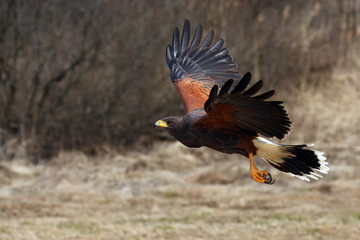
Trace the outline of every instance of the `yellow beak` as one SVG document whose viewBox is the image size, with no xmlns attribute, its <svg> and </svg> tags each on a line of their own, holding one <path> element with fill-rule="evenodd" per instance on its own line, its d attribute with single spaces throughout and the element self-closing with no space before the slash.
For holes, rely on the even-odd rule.
<svg viewBox="0 0 360 240">
<path fill-rule="evenodd" d="M 157 120 L 159 121 L 155 122 L 154 127 L 159 128 L 167 128 L 168 126 L 166 122 L 161 120 Z"/>
</svg>

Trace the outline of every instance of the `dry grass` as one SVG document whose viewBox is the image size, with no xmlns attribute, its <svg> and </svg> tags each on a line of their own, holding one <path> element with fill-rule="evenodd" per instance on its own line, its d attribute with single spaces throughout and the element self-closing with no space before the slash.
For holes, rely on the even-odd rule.
<svg viewBox="0 0 360 240">
<path fill-rule="evenodd" d="M 352 147 L 357 142 L 360 135 L 360 112 L 358 111 L 360 103 L 359 92 L 360 88 L 359 73 L 354 70 L 336 69 L 333 78 L 324 83 L 321 88 L 317 88 L 306 86 L 292 93 L 293 99 L 285 96 L 286 101 L 293 102 L 288 108 L 294 121 L 294 133 L 291 137 L 299 141 L 306 142 L 316 140 L 316 141 L 335 145 L 341 145 L 344 147 L 351 145 Z M 360 67 L 360 61 L 358 66 Z"/>
<path fill-rule="evenodd" d="M 360 161 L 360 149 L 334 149 L 323 146 L 332 163 L 330 174 L 318 182 L 307 183 L 281 173 L 274 169 L 270 170 L 278 182 L 271 186 L 256 183 L 249 176 L 247 159 L 234 155 L 225 155 L 206 149 L 190 150 L 177 143 L 158 143 L 155 148 L 146 153 L 131 152 L 119 155 L 109 150 L 101 157 L 88 157 L 78 152 L 61 152 L 50 164 L 34 166 L 21 160 L 1 163 L 0 196 L 0 239 L 186 239 L 357 239 L 360 233 L 360 194 L 359 187 L 360 179 L 355 168 Z M 266 164 L 260 164 L 264 168 L 270 169 Z M 348 159 L 341 163 L 338 159 Z"/>
</svg>

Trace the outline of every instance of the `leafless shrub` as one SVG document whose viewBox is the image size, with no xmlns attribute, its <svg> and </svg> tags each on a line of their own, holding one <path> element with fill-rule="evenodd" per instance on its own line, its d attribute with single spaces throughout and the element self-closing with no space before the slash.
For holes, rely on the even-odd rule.
<svg viewBox="0 0 360 240">
<path fill-rule="evenodd" d="M 169 43 L 174 25 L 182 25 L 184 19 L 189 18 L 193 24 L 203 23 L 206 29 L 216 28 L 218 37 L 222 36 L 227 39 L 227 44 L 241 72 L 252 71 L 256 79 L 264 79 L 268 88 L 276 87 L 286 93 L 297 94 L 309 88 L 325 91 L 322 84 L 333 78 L 334 69 L 345 65 L 350 68 L 358 67 L 359 53 L 354 46 L 359 41 L 359 20 L 360 6 L 356 0 L 340 1 L 262 1 L 258 0 L 230 1 L 129 1 L 43 1 L 7 0 L 0 3 L 0 112 L 1 146 L 14 137 L 18 138 L 34 159 L 46 158 L 60 149 L 76 148 L 91 152 L 98 146 L 105 144 L 120 145 L 145 144 L 156 138 L 165 138 L 162 134 L 151 130 L 151 125 L 158 118 L 171 114 L 181 114 L 182 108 L 180 101 L 168 80 L 168 72 L 164 58 L 165 46 Z M 289 106 L 296 104 L 299 98 L 285 98 Z"/>
</svg>

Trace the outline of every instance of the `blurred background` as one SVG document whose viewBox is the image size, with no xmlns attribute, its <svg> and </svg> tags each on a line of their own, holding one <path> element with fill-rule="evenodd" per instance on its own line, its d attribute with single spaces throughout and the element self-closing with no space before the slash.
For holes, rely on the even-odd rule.
<svg viewBox="0 0 360 240">
<path fill-rule="evenodd" d="M 0 204 L 3 211 L 0 216 L 7 220 L 0 225 L 0 236 L 4 239 L 28 239 L 29 233 L 36 239 L 60 239 L 58 234 L 79 239 L 114 239 L 121 232 L 122 239 L 177 239 L 174 234 L 187 233 L 188 239 L 231 239 L 216 228 L 208 229 L 216 222 L 221 222 L 230 233 L 243 234 L 249 229 L 264 231 L 256 237 L 250 234 L 246 239 L 263 239 L 269 231 L 280 239 L 295 238 L 289 232 L 301 232 L 299 239 L 311 239 L 312 235 L 329 239 L 355 239 L 360 233 L 360 212 L 352 207 L 360 205 L 358 196 L 360 157 L 360 0 L 281 0 L 177 1 L 103 0 L 85 1 L 1 0 L 0 7 Z M 315 143 L 317 148 L 326 152 L 332 171 L 327 179 L 308 185 L 273 170 L 276 178 L 280 180 L 277 186 L 270 190 L 253 182 L 248 172 L 247 160 L 238 156 L 219 154 L 207 149 L 187 149 L 176 143 L 165 133 L 152 128 L 153 122 L 165 116 L 183 114 L 183 106 L 170 80 L 164 51 L 171 40 L 174 26 L 182 27 L 185 17 L 191 21 L 192 34 L 199 23 L 203 24 L 205 33 L 214 28 L 216 40 L 225 37 L 225 44 L 242 74 L 250 71 L 253 75 L 253 81 L 264 80 L 264 90 L 277 89 L 273 99 L 283 100 L 293 122 L 292 132 L 285 142 L 294 144 Z M 262 202 L 264 192 L 279 201 L 268 203 Z M 307 202 L 307 207 L 294 209 L 294 198 L 298 207 Z M 192 229 L 192 225 L 199 222 L 197 226 L 207 231 Z M 37 219 L 42 216 L 48 217 L 47 223 Z M 240 211 L 245 218 L 239 217 L 233 211 Z M 88 210 L 77 215 L 76 210 L 84 209 Z M 315 205 L 309 199 L 319 199 Z M 280 227 L 272 228 L 274 221 Z M 332 206 L 340 206 L 337 212 Z M 315 214 L 309 219 L 307 213 Z M 98 221 L 96 216 L 105 216 Z M 20 202 L 14 206 L 11 201 Z"/>
<path fill-rule="evenodd" d="M 166 115 L 179 115 L 183 113 L 181 102 L 169 80 L 169 71 L 165 62 L 165 48 L 171 39 L 174 26 L 182 27 L 185 17 L 192 22 L 192 32 L 200 22 L 206 30 L 215 29 L 217 39 L 224 37 L 240 73 L 253 72 L 254 80 L 263 79 L 267 89 L 274 88 L 278 91 L 275 98 L 283 100 L 295 124 L 290 138 L 303 141 L 340 142 L 351 140 L 359 136 L 359 83 L 360 51 L 359 0 L 300 1 L 260 1 L 253 0 L 231 1 L 133 1 L 2 1 L 0 8 L 0 142 L 3 159 L 12 159 L 12 155 L 7 148 L 19 144 L 24 148 L 23 152 L 35 161 L 51 157 L 60 150 L 77 149 L 92 153 L 103 145 L 127 148 L 136 145 L 147 145 L 158 139 L 168 138 L 151 128 L 154 121 Z"/>
</svg>

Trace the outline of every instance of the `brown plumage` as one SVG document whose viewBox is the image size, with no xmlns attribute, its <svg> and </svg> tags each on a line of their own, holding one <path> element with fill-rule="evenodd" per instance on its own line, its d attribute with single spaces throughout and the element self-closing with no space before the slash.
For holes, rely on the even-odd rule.
<svg viewBox="0 0 360 240">
<path fill-rule="evenodd" d="M 248 87 L 251 79 L 251 74 L 247 73 L 243 76 L 235 71 L 236 65 L 229 54 L 228 49 L 223 47 L 225 41 L 221 39 L 212 45 L 214 34 L 212 29 L 201 42 L 203 29 L 201 24 L 197 28 L 193 38 L 190 43 L 190 22 L 185 19 L 181 40 L 178 27 L 174 29 L 172 41 L 172 45 L 168 45 L 166 52 L 166 58 L 170 71 L 170 77 L 182 100 L 186 113 L 183 117 L 166 117 L 156 122 L 154 126 L 165 129 L 180 142 L 189 147 L 198 147 L 205 146 L 226 153 L 240 153 L 249 159 L 251 175 L 256 181 L 266 183 L 274 183 L 270 173 L 256 169 L 252 156 L 256 155 L 263 158 L 273 166 L 280 170 L 304 180 L 315 179 L 322 177 L 319 173 L 327 173 L 328 169 L 326 159 L 321 152 L 308 149 L 306 145 L 281 145 L 273 143 L 262 137 L 283 139 L 290 131 L 291 123 L 282 101 L 273 101 L 267 100 L 274 95 L 275 91 L 273 90 L 258 94 L 263 85 L 261 80 Z"/>
</svg>

